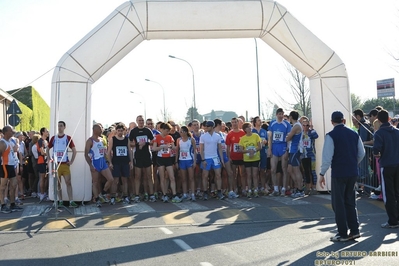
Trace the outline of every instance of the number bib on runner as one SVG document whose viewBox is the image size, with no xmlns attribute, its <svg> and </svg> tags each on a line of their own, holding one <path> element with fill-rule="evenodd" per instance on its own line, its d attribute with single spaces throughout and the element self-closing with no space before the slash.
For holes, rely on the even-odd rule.
<svg viewBox="0 0 399 266">
<path fill-rule="evenodd" d="M 310 148 L 311 148 L 311 141 L 308 139 L 304 139 L 303 142 L 303 147 Z"/>
<path fill-rule="evenodd" d="M 233 147 L 233 151 L 237 153 L 239 152 L 240 148 L 239 144 L 238 143 L 234 143 Z"/>
<path fill-rule="evenodd" d="M 125 146 L 117 146 L 116 149 L 116 156 L 125 156 L 123 157 L 127 156 L 128 152 L 127 154 L 127 147 Z"/>
<path fill-rule="evenodd" d="M 273 132 L 273 141 L 278 141 L 282 142 L 284 141 L 283 138 L 283 132 L 282 132 L 277 131 Z"/>
<path fill-rule="evenodd" d="M 187 159 L 188 155 L 188 151 L 184 150 L 181 150 L 180 153 L 180 159 L 184 160 Z"/>
<path fill-rule="evenodd" d="M 218 166 L 220 163 L 219 157 L 213 157 L 212 159 L 215 166 Z"/>
</svg>

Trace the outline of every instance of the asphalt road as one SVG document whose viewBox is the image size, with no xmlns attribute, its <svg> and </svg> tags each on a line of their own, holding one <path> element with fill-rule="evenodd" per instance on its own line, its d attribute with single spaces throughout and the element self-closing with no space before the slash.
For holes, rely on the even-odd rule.
<svg viewBox="0 0 399 266">
<path fill-rule="evenodd" d="M 0 214 L 0 265 L 145 265 L 198 265 L 202 266 L 223 265 L 398 265 L 399 245 L 398 237 L 399 229 L 382 229 L 379 225 L 387 220 L 382 202 L 369 199 L 364 196 L 357 199 L 362 237 L 354 241 L 339 243 L 332 242 L 328 239 L 336 233 L 333 213 L 331 209 L 329 195 L 316 195 L 298 199 L 284 197 L 262 197 L 254 199 L 217 200 L 177 203 L 145 202 L 128 205 L 118 204 L 113 206 L 105 205 L 101 208 L 97 208 L 93 205 L 87 205 L 71 210 L 71 214 L 64 209 L 55 216 L 55 209 L 38 216 L 46 207 L 51 206 L 51 202 L 38 204 L 37 199 L 25 199 L 23 212 L 8 214 Z M 72 228 L 64 219 L 68 219 L 76 228 Z"/>
</svg>

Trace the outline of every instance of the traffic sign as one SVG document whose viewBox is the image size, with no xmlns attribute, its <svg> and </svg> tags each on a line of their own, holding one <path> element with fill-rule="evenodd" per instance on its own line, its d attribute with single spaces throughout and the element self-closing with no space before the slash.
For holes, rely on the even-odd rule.
<svg viewBox="0 0 399 266">
<path fill-rule="evenodd" d="M 19 125 L 20 121 L 20 119 L 18 115 L 14 114 L 12 115 L 8 118 L 8 120 L 9 124 L 14 127 L 18 125 Z"/>
<path fill-rule="evenodd" d="M 11 103 L 8 109 L 7 108 L 6 114 L 12 114 L 10 115 L 18 114 L 22 114 L 22 112 L 15 99 L 11 102 Z"/>
</svg>

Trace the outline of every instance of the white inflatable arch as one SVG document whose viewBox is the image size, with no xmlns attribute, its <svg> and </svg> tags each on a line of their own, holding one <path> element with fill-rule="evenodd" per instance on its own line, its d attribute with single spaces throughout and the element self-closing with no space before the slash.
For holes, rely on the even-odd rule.
<svg viewBox="0 0 399 266">
<path fill-rule="evenodd" d="M 57 129 L 57 120 L 67 121 L 67 134 L 72 135 L 78 152 L 77 158 L 71 169 L 74 194 L 74 200 L 83 200 L 87 201 L 91 199 L 91 176 L 84 158 L 85 140 L 91 136 L 92 119 L 91 114 L 91 86 L 124 57 L 144 40 L 159 39 L 205 39 L 228 38 L 260 38 L 276 51 L 291 64 L 308 77 L 310 82 L 312 118 L 319 137 L 317 148 L 317 169 L 319 169 L 322 145 L 325 133 L 331 129 L 330 116 L 334 110 L 341 109 L 346 117 L 350 117 L 351 104 L 346 69 L 339 56 L 313 34 L 288 12 L 286 8 L 271 0 L 162 0 L 131 0 L 121 5 L 66 53 L 59 61 L 53 74 L 51 100 L 51 128 Z"/>
</svg>

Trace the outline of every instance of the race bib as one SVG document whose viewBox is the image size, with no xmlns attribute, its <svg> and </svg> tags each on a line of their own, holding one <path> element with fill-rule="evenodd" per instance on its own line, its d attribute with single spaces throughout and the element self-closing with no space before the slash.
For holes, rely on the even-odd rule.
<svg viewBox="0 0 399 266">
<path fill-rule="evenodd" d="M 240 145 L 238 143 L 234 143 L 233 147 L 233 151 L 237 153 L 238 153 L 240 149 Z"/>
<path fill-rule="evenodd" d="M 57 151 L 56 154 L 57 158 L 61 159 L 64 155 L 64 151 Z"/>
<path fill-rule="evenodd" d="M 102 147 L 104 148 L 99 148 L 99 154 L 103 156 L 106 152 L 106 148 Z"/>
<path fill-rule="evenodd" d="M 136 139 L 137 142 L 140 143 L 144 143 L 148 142 L 148 140 L 147 136 L 137 136 Z"/>
<path fill-rule="evenodd" d="M 184 150 L 180 150 L 180 157 L 179 155 L 180 159 L 184 160 L 187 159 L 188 155 L 188 151 Z"/>
<path fill-rule="evenodd" d="M 225 143 L 221 143 L 221 147 L 223 152 L 226 152 L 226 144 Z"/>
<path fill-rule="evenodd" d="M 127 148 L 126 146 L 116 146 L 116 156 L 122 156 L 126 157 L 128 155 Z"/>
<path fill-rule="evenodd" d="M 273 133 L 273 141 L 278 141 L 282 142 L 284 141 L 283 136 L 284 135 L 283 132 L 276 131 L 274 132 Z"/>
<path fill-rule="evenodd" d="M 212 159 L 214 163 L 215 166 L 218 166 L 220 163 L 219 157 L 213 157 Z"/>
<path fill-rule="evenodd" d="M 307 148 L 311 148 L 311 141 L 308 139 L 304 139 L 303 142 L 303 147 Z"/>
</svg>

